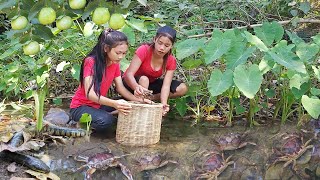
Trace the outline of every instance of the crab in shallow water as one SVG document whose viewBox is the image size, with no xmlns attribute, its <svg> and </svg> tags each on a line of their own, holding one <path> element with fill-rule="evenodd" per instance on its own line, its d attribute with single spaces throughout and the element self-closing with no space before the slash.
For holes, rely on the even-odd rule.
<svg viewBox="0 0 320 180">
<path fill-rule="evenodd" d="M 234 161 L 230 161 L 230 160 L 232 156 L 229 156 L 226 160 L 224 157 L 223 153 L 213 152 L 212 152 L 206 160 L 202 166 L 201 170 L 195 172 L 195 178 L 196 180 L 201 179 L 217 179 L 218 177 L 229 165 L 234 164 Z"/>
<path fill-rule="evenodd" d="M 85 168 L 88 167 L 88 169 L 85 174 L 85 178 L 87 179 L 91 179 L 92 174 L 97 170 L 95 169 L 105 170 L 110 167 L 120 167 L 122 172 L 129 180 L 133 180 L 133 178 L 130 170 L 124 165 L 120 162 L 118 160 L 123 156 L 114 156 L 110 151 L 102 153 L 98 153 L 90 157 L 83 157 L 79 156 L 74 159 L 77 161 L 83 161 L 87 163 L 78 168 L 75 172 L 80 171 L 81 171 Z"/>
<path fill-rule="evenodd" d="M 249 144 L 254 145 L 256 145 L 257 144 L 253 142 L 249 142 L 245 141 L 246 135 L 247 137 L 247 132 L 246 132 L 242 134 L 236 133 L 231 133 L 221 136 L 216 140 L 215 141 L 215 150 L 216 148 L 220 151 L 235 150 L 243 147 Z"/>
<path fill-rule="evenodd" d="M 168 163 L 172 163 L 177 164 L 177 161 L 170 160 L 166 159 L 165 154 L 155 153 L 153 154 L 147 154 L 142 156 L 135 160 L 135 165 L 138 171 L 151 170 L 159 168 L 164 166 L 168 164 Z"/>
<path fill-rule="evenodd" d="M 292 167 L 294 168 L 296 164 L 297 159 L 301 157 L 308 149 L 314 148 L 314 146 L 313 145 L 309 145 L 312 139 L 309 140 L 304 143 L 303 137 L 299 134 L 295 133 L 283 137 L 284 142 L 282 143 L 280 148 L 274 148 L 273 151 L 274 152 L 273 156 L 271 160 L 271 164 L 275 164 L 278 162 L 285 162 L 284 166 L 282 167 L 286 167 L 292 163 Z"/>
</svg>

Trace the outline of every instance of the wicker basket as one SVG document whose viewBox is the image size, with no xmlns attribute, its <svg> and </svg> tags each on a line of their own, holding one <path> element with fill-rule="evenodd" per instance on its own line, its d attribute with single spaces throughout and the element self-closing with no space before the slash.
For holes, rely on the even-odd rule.
<svg viewBox="0 0 320 180">
<path fill-rule="evenodd" d="M 160 141 L 160 136 L 162 117 L 162 104 L 157 103 L 155 104 L 144 104 L 136 102 L 130 102 L 132 109 L 128 115 L 124 115 L 121 113 L 119 113 L 118 118 L 116 134 L 116 141 L 121 144 L 125 145 L 134 146 L 144 146 L 148 145 L 155 144 Z"/>
</svg>

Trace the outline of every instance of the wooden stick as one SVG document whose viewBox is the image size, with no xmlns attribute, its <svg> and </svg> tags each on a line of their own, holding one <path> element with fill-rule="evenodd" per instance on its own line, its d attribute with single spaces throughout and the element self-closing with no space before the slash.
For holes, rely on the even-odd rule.
<svg viewBox="0 0 320 180">
<path fill-rule="evenodd" d="M 319 23 L 320 25 L 320 20 L 316 19 L 302 19 L 302 18 L 297 20 L 297 23 Z M 236 27 L 234 28 L 238 29 L 251 28 L 262 26 L 264 24 L 254 24 L 252 25 Z M 212 32 L 209 32 L 204 34 L 194 35 L 188 36 L 188 38 L 195 38 L 207 36 L 211 36 L 212 34 Z M 284 21 L 278 21 L 278 23 L 283 25 L 286 24 L 290 23 L 293 20 L 286 20 Z M 218 29 L 224 30 L 223 31 L 227 30 L 229 29 L 225 29 L 217 28 Z"/>
</svg>

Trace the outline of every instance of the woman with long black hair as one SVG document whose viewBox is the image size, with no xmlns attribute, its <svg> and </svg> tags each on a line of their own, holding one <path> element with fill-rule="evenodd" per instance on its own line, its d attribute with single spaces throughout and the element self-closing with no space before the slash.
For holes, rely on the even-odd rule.
<svg viewBox="0 0 320 180">
<path fill-rule="evenodd" d="M 128 100 L 141 101 L 148 100 L 136 97 L 125 88 L 121 79 L 120 64 L 121 59 L 125 57 L 128 49 L 128 43 L 126 35 L 124 33 L 110 29 L 107 29 L 102 31 L 95 46 L 89 54 L 83 59 L 80 74 L 80 84 L 75 94 L 72 99 L 70 106 L 70 110 L 71 118 L 75 121 L 79 121 L 83 113 L 88 113 L 92 116 L 91 127 L 98 131 L 102 131 L 113 125 L 116 119 L 111 113 L 117 111 L 125 114 L 129 112 L 131 108 L 130 104 L 126 101 L 122 99 L 116 100 L 106 97 L 106 96 L 111 85 L 114 82 L 118 93 Z"/>
</svg>

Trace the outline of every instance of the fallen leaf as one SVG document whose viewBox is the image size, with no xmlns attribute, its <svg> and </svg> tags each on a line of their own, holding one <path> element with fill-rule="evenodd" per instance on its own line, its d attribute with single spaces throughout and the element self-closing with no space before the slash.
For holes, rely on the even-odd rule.
<svg viewBox="0 0 320 180">
<path fill-rule="evenodd" d="M 30 170 L 26 170 L 25 172 L 31 175 L 36 177 L 37 179 L 42 180 L 47 180 L 48 178 L 54 180 L 60 180 L 60 178 L 58 176 L 51 172 L 47 173 L 35 172 L 37 171 Z"/>
<path fill-rule="evenodd" d="M 28 178 L 16 177 L 14 176 L 9 179 L 11 180 L 37 180 L 34 178 Z"/>
</svg>

